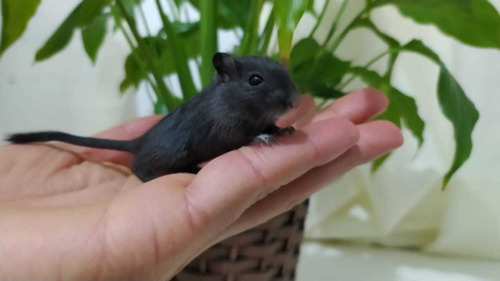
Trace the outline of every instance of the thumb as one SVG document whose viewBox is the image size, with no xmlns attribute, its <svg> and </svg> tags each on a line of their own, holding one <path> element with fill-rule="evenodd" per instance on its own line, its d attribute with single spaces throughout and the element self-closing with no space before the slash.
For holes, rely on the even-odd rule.
<svg viewBox="0 0 500 281">
<path fill-rule="evenodd" d="M 225 154 L 209 162 L 198 174 L 185 191 L 186 200 L 189 205 L 190 215 L 194 224 L 202 228 L 213 227 L 217 230 L 222 230 L 237 219 L 248 207 L 271 192 L 301 176 L 312 168 L 323 165 L 337 158 L 351 147 L 356 144 L 359 138 L 359 133 L 355 125 L 346 119 L 340 118 L 331 118 L 311 124 L 290 136 L 282 138 L 278 145 L 268 146 L 248 146 Z"/>
</svg>

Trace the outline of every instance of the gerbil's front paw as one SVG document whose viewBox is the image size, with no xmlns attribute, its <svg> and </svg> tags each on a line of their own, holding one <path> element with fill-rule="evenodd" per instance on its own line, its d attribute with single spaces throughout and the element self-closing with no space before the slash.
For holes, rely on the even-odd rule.
<svg viewBox="0 0 500 281">
<path fill-rule="evenodd" d="M 287 136 L 292 134 L 297 130 L 293 127 L 289 126 L 290 127 L 281 128 L 277 131 L 276 135 L 279 136 Z"/>
<path fill-rule="evenodd" d="M 266 145 L 271 145 L 276 144 L 278 143 L 278 139 L 275 136 L 267 134 L 260 134 L 262 135 L 258 135 L 253 141 L 252 144 L 255 145 L 259 146 Z"/>
</svg>

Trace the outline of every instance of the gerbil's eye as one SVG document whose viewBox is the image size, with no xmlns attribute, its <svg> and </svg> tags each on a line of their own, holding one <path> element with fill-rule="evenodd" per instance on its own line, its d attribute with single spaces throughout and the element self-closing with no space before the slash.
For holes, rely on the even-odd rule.
<svg viewBox="0 0 500 281">
<path fill-rule="evenodd" d="M 253 86 L 256 86 L 262 83 L 263 82 L 263 78 L 259 75 L 255 74 L 251 76 L 249 80 L 249 84 Z"/>
</svg>

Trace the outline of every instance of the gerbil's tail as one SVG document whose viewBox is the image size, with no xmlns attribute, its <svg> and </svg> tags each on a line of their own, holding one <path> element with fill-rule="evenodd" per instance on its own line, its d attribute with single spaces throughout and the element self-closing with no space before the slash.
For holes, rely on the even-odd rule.
<svg viewBox="0 0 500 281">
<path fill-rule="evenodd" d="M 36 142 L 55 141 L 59 141 L 76 145 L 96 148 L 118 150 L 123 151 L 132 152 L 134 147 L 134 141 L 122 141 L 114 140 L 102 139 L 87 137 L 81 137 L 60 132 L 50 131 L 45 132 L 40 132 L 28 133 L 14 134 L 9 136 L 6 140 L 7 141 L 18 144 L 22 144 Z"/>
</svg>

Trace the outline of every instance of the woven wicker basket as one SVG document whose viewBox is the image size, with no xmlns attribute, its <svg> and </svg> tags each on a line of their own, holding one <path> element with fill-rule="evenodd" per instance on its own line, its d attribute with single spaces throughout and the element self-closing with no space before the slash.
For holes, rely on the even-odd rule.
<svg viewBox="0 0 500 281">
<path fill-rule="evenodd" d="M 225 240 L 211 247 L 188 265 L 171 280 L 178 281 L 291 281 L 295 279 L 295 273 L 304 226 L 304 222 L 307 211 L 307 201 L 287 212 L 278 216 L 266 223 Z"/>
</svg>

